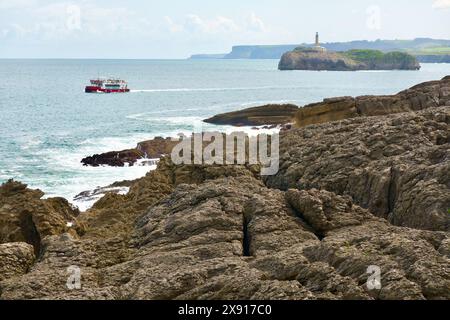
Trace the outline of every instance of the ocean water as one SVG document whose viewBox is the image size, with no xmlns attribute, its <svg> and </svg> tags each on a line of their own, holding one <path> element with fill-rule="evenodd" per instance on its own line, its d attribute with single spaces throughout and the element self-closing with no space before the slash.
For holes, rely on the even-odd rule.
<svg viewBox="0 0 450 320">
<path fill-rule="evenodd" d="M 346 72 L 277 71 L 277 60 L 62 60 L 0 60 L 0 182 L 13 178 L 45 192 L 47 196 L 62 196 L 71 201 L 78 193 L 121 180 L 138 178 L 153 168 L 142 166 L 123 168 L 102 167 L 98 168 L 83 167 L 80 162 L 83 157 L 97 153 L 134 147 L 137 142 L 160 136 L 174 136 L 180 132 L 189 132 L 204 119 L 215 114 L 268 103 L 294 103 L 300 105 L 318 101 L 328 97 L 371 94 L 393 94 L 420 82 L 439 79 L 450 74 L 450 64 L 423 64 L 422 71 Z M 83 90 L 89 79 L 98 76 L 115 76 L 127 80 L 132 91 L 127 94 L 85 94 Z M 231 132 L 233 128 L 224 126 L 218 127 L 204 124 L 203 130 L 221 130 Z"/>
</svg>

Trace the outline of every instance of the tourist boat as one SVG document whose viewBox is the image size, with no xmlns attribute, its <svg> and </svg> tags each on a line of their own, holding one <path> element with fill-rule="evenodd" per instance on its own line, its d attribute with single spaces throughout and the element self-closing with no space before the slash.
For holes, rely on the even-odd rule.
<svg viewBox="0 0 450 320">
<path fill-rule="evenodd" d="M 99 78 L 99 79 L 90 80 L 90 85 L 85 88 L 85 93 L 119 93 L 130 92 L 130 89 L 128 89 L 128 85 L 126 81 L 118 79 L 103 79 Z"/>
</svg>

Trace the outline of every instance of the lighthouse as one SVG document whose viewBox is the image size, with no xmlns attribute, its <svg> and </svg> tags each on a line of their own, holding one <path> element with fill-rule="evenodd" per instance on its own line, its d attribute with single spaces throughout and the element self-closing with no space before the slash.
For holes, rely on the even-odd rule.
<svg viewBox="0 0 450 320">
<path fill-rule="evenodd" d="M 321 46 L 320 45 L 319 33 L 317 32 L 316 31 L 315 41 L 315 45 L 313 49 L 316 51 L 324 52 L 327 51 L 326 48 L 325 48 Z"/>
</svg>

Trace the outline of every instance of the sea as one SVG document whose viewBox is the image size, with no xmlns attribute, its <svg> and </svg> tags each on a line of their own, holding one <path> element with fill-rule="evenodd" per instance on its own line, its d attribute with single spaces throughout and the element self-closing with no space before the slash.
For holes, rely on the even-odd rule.
<svg viewBox="0 0 450 320">
<path fill-rule="evenodd" d="M 15 60 L 7 59 L 0 62 L 0 183 L 12 178 L 44 191 L 47 197 L 62 196 L 85 211 L 86 205 L 73 199 L 81 192 L 108 185 L 116 181 L 136 179 L 144 175 L 155 166 L 138 166 L 118 168 L 108 167 L 84 167 L 80 162 L 82 158 L 98 153 L 121 150 L 135 147 L 137 143 L 157 136 L 171 137 L 197 129 L 231 132 L 237 129 L 231 127 L 208 125 L 201 121 L 216 114 L 271 103 L 293 103 L 300 106 L 331 97 L 346 96 L 394 94 L 421 82 L 440 79 L 450 74 L 450 64 L 422 64 L 421 71 L 378 71 L 348 72 L 282 71 L 277 70 L 278 60 Z M 129 82 L 130 94 L 85 94 L 84 89 L 91 79 L 104 76 L 121 78 Z"/>
</svg>

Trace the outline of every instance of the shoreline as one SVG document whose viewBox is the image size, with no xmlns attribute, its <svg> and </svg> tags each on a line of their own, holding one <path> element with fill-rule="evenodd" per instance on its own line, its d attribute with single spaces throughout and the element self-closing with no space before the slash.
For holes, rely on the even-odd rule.
<svg viewBox="0 0 450 320">
<path fill-rule="evenodd" d="M 316 118 L 319 123 L 324 120 L 320 120 L 321 118 L 316 115 L 314 110 L 317 109 L 321 114 L 327 109 L 330 114 L 324 118 L 327 122 L 345 119 L 347 117 L 351 118 L 356 116 L 356 114 L 349 113 L 343 109 L 334 115 L 333 110 L 337 108 L 353 108 L 353 101 L 346 97 L 347 98 L 332 98 L 326 99 L 321 103 L 315 103 L 308 105 L 299 107 L 298 113 L 300 114 L 303 119 L 299 122 L 304 126 L 306 124 L 314 124 L 311 119 Z M 97 193 L 97 197 L 96 200 L 99 200 L 101 195 L 106 193 L 99 193 L 99 190 L 106 190 L 110 185 L 114 185 L 117 181 L 114 180 L 109 184 L 93 186 L 76 192 L 68 201 L 76 205 L 82 210 L 87 211 L 96 202 L 91 199 L 87 201 L 89 204 L 83 203 L 82 199 L 75 200 L 75 198 L 81 194 Z M 228 130 L 236 129 L 233 131 L 244 131 L 250 134 L 269 133 L 275 131 L 272 129 L 263 129 L 266 127 L 262 125 L 257 129 L 251 126 L 241 127 L 231 126 Z M 143 177 L 151 171 L 155 170 L 157 166 L 134 166 L 149 169 L 143 169 L 139 175 L 134 176 L 132 180 L 136 181 Z M 253 107 L 229 113 L 241 115 L 239 114 L 248 110 L 258 109 L 258 107 Z M 401 106 L 398 110 L 395 109 L 384 111 L 388 113 L 408 111 Z M 411 89 L 419 88 L 427 85 L 427 83 L 435 83 L 435 81 L 425 83 L 416 85 Z M 386 99 L 387 96 L 373 96 L 373 99 Z M 408 90 L 404 90 L 398 94 L 391 97 L 395 98 L 404 92 L 408 92 Z M 362 98 L 367 99 L 371 97 L 358 97 L 354 99 L 358 99 Z M 51 195 L 45 195 L 45 198 L 54 197 Z M 140 161 L 146 161 L 145 158 L 140 158 Z M 122 170 L 128 170 L 125 165 Z M 117 191 L 124 193 L 123 189 Z M 393 102 L 387 101 L 388 105 Z M 404 99 L 402 96 L 398 99 Z M 153 138 L 158 140 L 158 137 Z M 103 168 L 109 167 L 108 165 Z M 443 79 L 449 79 L 447 77 Z M 137 145 L 139 148 L 139 143 Z"/>
</svg>

